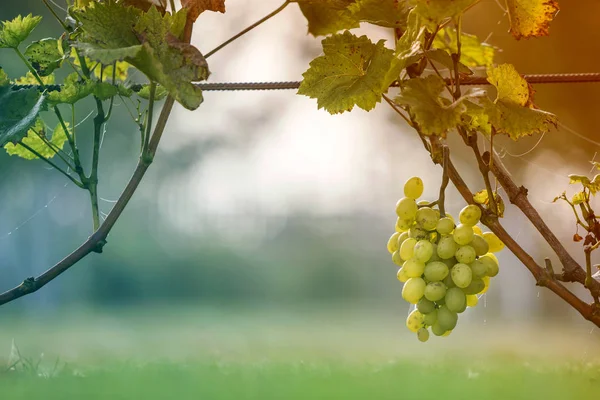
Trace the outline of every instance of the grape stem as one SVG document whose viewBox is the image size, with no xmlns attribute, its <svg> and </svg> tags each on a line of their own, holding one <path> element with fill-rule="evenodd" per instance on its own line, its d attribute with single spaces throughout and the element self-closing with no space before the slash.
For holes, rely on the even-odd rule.
<svg viewBox="0 0 600 400">
<path fill-rule="evenodd" d="M 442 149 L 443 155 L 443 159 L 442 163 L 443 167 L 442 183 L 440 189 L 439 196 L 438 205 L 440 212 L 441 217 L 446 217 L 445 210 L 445 190 L 449 182 L 448 172 L 449 154 L 449 150 L 447 146 L 443 144 Z"/>
</svg>

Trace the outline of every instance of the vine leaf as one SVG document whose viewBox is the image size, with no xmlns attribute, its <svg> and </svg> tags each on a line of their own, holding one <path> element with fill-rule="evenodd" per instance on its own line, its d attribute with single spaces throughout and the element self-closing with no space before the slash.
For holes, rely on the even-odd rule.
<svg viewBox="0 0 600 400">
<path fill-rule="evenodd" d="M 150 84 L 146 84 L 142 86 L 142 87 L 136 94 L 140 97 L 144 99 L 149 100 L 150 98 Z M 154 98 L 157 101 L 162 100 L 168 93 L 162 86 L 158 85 L 156 87 Z"/>
<path fill-rule="evenodd" d="M 569 174 L 570 182 L 568 183 L 573 184 L 580 183 L 583 187 L 588 189 L 591 194 L 595 195 L 600 189 L 600 174 L 595 175 L 591 180 L 586 176 L 581 175 Z"/>
<path fill-rule="evenodd" d="M 487 189 L 483 189 L 473 195 L 473 200 L 477 203 L 485 206 L 489 209 L 489 197 Z M 498 192 L 493 192 L 493 196 L 496 203 L 497 209 L 497 216 L 501 218 L 504 216 L 505 206 L 504 202 L 502 198 Z"/>
<path fill-rule="evenodd" d="M 557 125 L 556 115 L 535 108 L 532 99 L 532 91 L 525 79 L 521 77 L 512 65 L 504 64 L 497 67 L 488 68 L 488 80 L 497 90 L 496 100 L 492 103 L 486 97 L 484 102 L 490 121 L 499 133 L 507 134 L 515 141 L 522 137 L 538 133 L 545 133 L 549 131 L 549 124 Z"/>
<path fill-rule="evenodd" d="M 26 136 L 20 141 L 30 147 L 45 158 L 49 159 L 55 156 L 56 152 L 39 136 L 42 136 L 55 147 L 62 150 L 67 139 L 67 137 L 61 124 L 59 123 L 53 132 L 51 138 L 48 138 L 46 134 L 46 129 L 42 120 L 38 118 L 35 123 L 34 126 L 29 129 Z M 26 148 L 18 144 L 8 143 L 4 147 L 6 151 L 9 155 L 14 155 L 28 160 L 32 160 L 38 158 L 35 154 L 31 152 Z M 68 123 L 65 123 L 68 127 Z"/>
<path fill-rule="evenodd" d="M 489 44 L 480 42 L 476 35 L 461 33 L 461 55 L 460 62 L 469 67 L 488 66 L 493 63 L 495 52 L 495 48 Z M 443 28 L 437 34 L 433 42 L 433 48 L 442 49 L 451 54 L 457 52 L 457 34 L 455 28 Z"/>
<path fill-rule="evenodd" d="M 322 43 L 324 55 L 314 59 L 310 64 L 310 68 L 303 74 L 304 78 L 297 93 L 317 99 L 319 109 L 323 108 L 332 114 L 341 113 L 345 111 L 351 111 L 355 105 L 367 111 L 373 109 L 400 72 L 398 59 L 394 57 L 394 52 L 384 46 L 384 40 L 380 40 L 376 45 L 365 36 L 358 37 L 347 31 L 342 34 L 337 34 L 324 39 Z"/>
<path fill-rule="evenodd" d="M 423 134 L 445 137 L 447 131 L 455 127 L 460 121 L 462 111 L 465 109 L 460 100 L 453 103 L 449 100 L 440 96 L 445 87 L 445 83 L 441 78 L 436 75 L 430 75 L 424 78 L 416 78 L 405 81 L 401 89 L 401 93 L 395 100 L 397 104 L 410 107 L 410 111 L 413 116 L 414 121 L 418 124 Z"/>
<path fill-rule="evenodd" d="M 28 16 L 23 17 L 19 15 L 11 21 L 3 21 L 0 31 L 0 48 L 12 48 L 16 49 L 31 33 L 40 22 L 42 18 L 41 16 L 34 16 L 31 14 L 26 15 Z"/>
<path fill-rule="evenodd" d="M 491 134 L 491 126 L 488 115 L 485 108 L 469 100 L 465 100 L 464 103 L 466 110 L 462 117 L 462 124 L 470 131 L 479 131 L 489 137 Z"/>
<path fill-rule="evenodd" d="M 360 22 L 367 22 L 376 25 L 391 28 L 404 28 L 406 24 L 408 9 L 404 1 L 394 0 L 357 0 L 347 8 L 354 18 Z"/>
<path fill-rule="evenodd" d="M 169 13 L 162 15 L 154 6 L 146 13 L 131 7 L 123 7 L 112 0 L 81 11 L 73 11 L 73 15 L 82 23 L 81 28 L 85 34 L 77 44 L 87 57 L 107 65 L 115 61 L 125 61 L 135 66 L 151 80 L 159 83 L 181 104 L 189 110 L 196 109 L 202 102 L 202 91 L 192 83 L 207 79 L 209 73 L 206 61 L 200 52 L 193 46 L 178 39 L 183 32 L 186 21 L 186 8 L 173 15 Z M 108 36 L 104 35 L 106 28 L 101 26 L 109 26 L 112 32 Z M 113 18 L 116 22 L 112 23 Z"/>
<path fill-rule="evenodd" d="M 357 28 L 361 25 L 358 21 L 347 8 L 356 0 L 291 0 L 298 4 L 302 13 L 308 21 L 308 32 L 314 36 L 323 36 L 336 33 L 342 30 Z"/>
<path fill-rule="evenodd" d="M 38 91 L 36 87 L 15 90 L 9 85 L 0 86 L 0 146 L 4 146 L 8 142 L 16 143 L 26 135 L 29 128 L 33 126 L 40 112 L 45 110 L 45 103 L 46 97 Z"/>
<path fill-rule="evenodd" d="M 8 85 L 10 82 L 8 75 L 6 74 L 4 70 L 0 67 L 0 87 Z"/>
<path fill-rule="evenodd" d="M 225 4 L 225 0 L 181 0 L 182 6 L 188 10 L 188 17 L 191 21 L 195 21 L 202 12 L 206 11 L 212 11 L 224 13 L 226 12 Z"/>
<path fill-rule="evenodd" d="M 424 49 L 425 37 L 427 30 L 425 26 L 422 26 L 421 19 L 419 15 L 412 10 L 407 17 L 407 29 L 397 42 L 395 55 L 401 62 L 400 70 L 401 70 L 414 63 L 418 62 L 424 56 Z"/>
<path fill-rule="evenodd" d="M 52 38 L 47 38 L 31 43 L 26 49 L 24 53 L 28 60 L 40 76 L 48 76 L 55 70 L 61 66 L 64 58 L 64 51 L 58 47 L 63 44 L 56 39 Z"/>
<path fill-rule="evenodd" d="M 414 5 L 414 11 L 422 17 L 431 25 L 436 26 L 440 24 L 444 19 L 456 17 L 463 13 L 466 9 L 480 0 L 411 0 Z"/>
<path fill-rule="evenodd" d="M 444 50 L 440 49 L 432 49 L 425 52 L 425 56 L 430 60 L 435 61 L 450 69 L 454 69 L 454 62 L 452 58 L 448 52 Z M 460 74 L 467 75 L 472 75 L 473 71 L 460 61 L 458 64 L 458 70 Z"/>
<path fill-rule="evenodd" d="M 92 94 L 101 100 L 105 100 L 118 95 L 129 97 L 133 92 L 121 85 L 113 85 L 109 83 L 85 79 L 83 81 L 75 71 L 65 78 L 63 84 L 59 90 L 52 91 L 48 93 L 48 103 L 53 105 L 62 103 L 69 104 L 74 104 L 78 101 Z"/>
<path fill-rule="evenodd" d="M 571 201 L 574 205 L 578 205 L 581 204 L 586 201 L 586 196 L 585 192 L 581 191 L 579 191 L 573 195 Z"/>
<path fill-rule="evenodd" d="M 600 170 L 600 162 L 595 162 L 593 161 L 591 162 L 594 167 L 599 170 Z"/>
<path fill-rule="evenodd" d="M 154 5 L 160 13 L 163 14 L 166 12 L 166 6 L 167 0 L 160 0 L 156 1 L 148 0 L 120 0 L 120 4 L 124 6 L 129 6 L 134 7 L 146 12 Z"/>
<path fill-rule="evenodd" d="M 554 0 L 507 0 L 506 4 L 510 23 L 510 31 L 517 40 L 524 38 L 547 36 L 549 33 L 549 25 L 559 9 L 558 3 Z"/>
<path fill-rule="evenodd" d="M 29 71 L 28 71 L 25 76 L 19 78 L 14 81 L 14 84 L 23 85 L 38 85 L 39 83 L 35 76 Z M 55 83 L 55 77 L 53 73 L 51 75 L 40 77 L 42 82 L 46 85 L 50 85 Z"/>
</svg>

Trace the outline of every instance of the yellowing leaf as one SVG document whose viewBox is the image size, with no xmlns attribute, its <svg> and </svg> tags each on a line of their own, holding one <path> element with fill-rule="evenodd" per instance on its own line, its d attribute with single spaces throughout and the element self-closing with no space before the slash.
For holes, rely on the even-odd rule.
<svg viewBox="0 0 600 400">
<path fill-rule="evenodd" d="M 357 0 L 347 8 L 359 22 L 366 22 L 380 26 L 392 28 L 405 27 L 408 13 L 407 7 L 404 1 L 394 0 Z"/>
<path fill-rule="evenodd" d="M 596 169 L 600 170 L 600 162 L 592 162 L 594 161 L 590 162 L 593 164 Z"/>
<path fill-rule="evenodd" d="M 558 3 L 553 0 L 507 0 L 506 2 L 510 25 L 510 31 L 516 39 L 544 36 L 549 35 L 549 25 L 559 9 Z"/>
<path fill-rule="evenodd" d="M 464 101 L 464 105 L 466 106 L 466 110 L 462 117 L 463 121 L 463 125 L 470 131 L 479 131 L 483 133 L 487 136 L 491 136 L 491 125 L 489 121 L 489 117 L 484 107 L 482 107 L 470 101 Z"/>
<path fill-rule="evenodd" d="M 424 56 L 424 43 L 425 41 L 426 27 L 422 25 L 420 16 L 412 10 L 408 16 L 407 29 L 397 42 L 395 56 L 399 60 L 401 65 L 399 67 L 401 70 L 414 63 L 419 61 Z"/>
<path fill-rule="evenodd" d="M 359 22 L 347 8 L 355 1 L 353 0 L 291 0 L 298 4 L 302 13 L 308 21 L 308 32 L 314 36 L 324 36 L 330 34 L 336 33 L 342 30 L 357 28 L 360 26 Z"/>
<path fill-rule="evenodd" d="M 0 48 L 17 48 L 31 33 L 43 18 L 40 16 L 33 16 L 30 14 L 24 17 L 20 15 L 10 21 L 3 21 L 0 31 Z"/>
<path fill-rule="evenodd" d="M 445 83 L 441 78 L 436 75 L 430 75 L 424 78 L 416 78 L 405 81 L 401 89 L 401 93 L 396 99 L 396 103 L 402 105 L 410 107 L 410 111 L 414 120 L 418 125 L 422 133 L 426 135 L 433 135 L 445 137 L 446 132 L 450 129 L 454 128 L 460 121 L 461 117 L 461 113 L 464 108 L 460 101 L 452 103 L 451 101 L 440 96 L 444 89 Z"/>
<path fill-rule="evenodd" d="M 31 43 L 26 49 L 24 54 L 40 76 L 46 76 L 51 74 L 56 69 L 60 67 L 64 57 L 63 49 L 61 47 L 63 42 L 53 38 L 47 38 Z"/>
<path fill-rule="evenodd" d="M 484 205 L 489 209 L 489 197 L 487 189 L 483 189 L 473 195 L 473 199 L 476 203 Z M 498 192 L 493 192 L 493 196 L 496 203 L 497 209 L 497 216 L 501 218 L 504 216 L 505 209 L 505 205 L 503 200 L 501 196 L 500 196 Z"/>
<path fill-rule="evenodd" d="M 9 77 L 8 76 L 2 68 L 1 66 L 0 68 L 0 87 L 7 85 L 10 83 Z"/>
<path fill-rule="evenodd" d="M 429 23 L 432 25 L 439 25 L 444 19 L 456 17 L 463 13 L 466 9 L 480 0 L 410 0 L 415 5 L 414 10 L 420 15 Z"/>
<path fill-rule="evenodd" d="M 61 124 L 59 123 L 52 134 L 51 139 L 47 137 L 45 127 L 42 120 L 38 119 L 33 127 L 28 130 L 27 136 L 20 141 L 30 147 L 42 156 L 48 159 L 54 157 L 56 153 L 40 136 L 44 137 L 49 142 L 56 148 L 62 149 L 67 139 L 67 137 Z M 25 147 L 18 144 L 9 143 L 5 145 L 5 149 L 9 155 L 15 155 L 28 160 L 32 160 L 38 158 L 35 154 L 30 151 Z"/>
<path fill-rule="evenodd" d="M 573 175 L 569 175 L 570 180 L 570 184 L 580 183 L 585 188 L 587 188 L 594 196 L 600 189 L 600 174 L 597 174 L 594 178 L 590 180 L 587 176 L 580 175 L 576 175 L 572 174 Z"/>
<path fill-rule="evenodd" d="M 461 33 L 461 56 L 460 61 L 465 65 L 469 67 L 487 66 L 493 63 L 495 51 L 494 47 L 488 44 L 480 42 L 476 35 Z M 455 28 L 444 28 L 439 31 L 434 40 L 432 47 L 445 50 L 451 54 L 457 52 L 457 36 Z"/>
<path fill-rule="evenodd" d="M 188 16 L 193 22 L 197 19 L 199 15 L 205 11 L 212 11 L 224 13 L 226 12 L 225 5 L 225 0 L 180 0 L 183 7 L 188 9 Z"/>
<path fill-rule="evenodd" d="M 575 205 L 578 205 L 582 203 L 586 200 L 586 196 L 584 192 L 583 191 L 579 191 L 573 195 L 571 202 Z"/>
<path fill-rule="evenodd" d="M 33 74 L 29 71 L 28 71 L 25 76 L 16 79 L 14 83 L 20 85 L 38 85 L 39 83 Z M 54 84 L 55 82 L 55 77 L 52 73 L 51 75 L 42 77 L 40 77 L 43 83 L 46 85 Z"/>
<path fill-rule="evenodd" d="M 347 31 L 344 33 L 331 36 L 322 41 L 324 55 L 317 58 L 310 63 L 310 67 L 303 75 L 304 79 L 299 89 L 298 93 L 317 99 L 319 109 L 323 108 L 332 114 L 340 113 L 352 110 L 355 105 L 367 111 L 372 110 L 399 74 L 398 60 L 394 58 L 393 51 L 385 47 L 383 39 L 374 45 L 366 36 L 358 37 Z"/>
<path fill-rule="evenodd" d="M 492 103 L 486 98 L 484 105 L 490 121 L 498 133 L 509 135 L 514 141 L 524 136 L 548 132 L 550 125 L 557 125 L 556 115 L 535 108 L 531 96 L 531 92 L 528 84 L 518 73 L 512 65 L 505 64 L 497 67 L 488 67 L 488 81 L 497 88 L 497 99 Z"/>
</svg>

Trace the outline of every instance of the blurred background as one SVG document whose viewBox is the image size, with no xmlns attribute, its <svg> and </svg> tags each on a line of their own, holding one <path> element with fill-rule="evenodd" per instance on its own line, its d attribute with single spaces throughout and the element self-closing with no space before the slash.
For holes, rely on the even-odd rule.
<svg viewBox="0 0 600 400">
<path fill-rule="evenodd" d="M 397 353 L 399 340 L 415 340 L 403 326 L 408 311 L 386 244 L 394 229 L 396 203 L 406 179 L 417 174 L 425 180 L 425 199 L 436 199 L 442 171 L 430 162 L 417 136 L 385 104 L 368 113 L 358 109 L 335 117 L 317 108 L 316 101 L 289 91 L 271 92 L 205 92 L 205 102 L 193 113 L 176 105 L 155 160 L 127 209 L 112 231 L 102 255 L 92 254 L 39 292 L 0 308 L 0 359 L 13 338 L 32 351 L 54 351 L 68 358 L 87 351 L 96 355 L 145 343 L 164 355 L 194 352 L 180 343 L 198 344 L 192 348 L 214 349 L 228 337 L 226 349 L 300 347 L 340 353 L 345 347 L 371 354 Z M 0 153 L 0 292 L 16 286 L 26 277 L 38 275 L 77 247 L 92 233 L 88 195 L 40 162 L 29 162 Z M 570 241 L 576 229 L 569 207 L 551 200 L 563 191 L 575 192 L 568 184 L 568 173 L 588 174 L 600 148 L 598 84 L 536 85 L 536 104 L 556 114 L 563 125 L 543 137 L 532 137 L 517 143 L 499 139 L 496 146 L 517 183 L 528 187 L 531 201 L 577 259 L 583 263 L 581 245 Z M 463 314 L 457 331 L 432 346 L 467 343 L 476 335 L 486 343 L 515 339 L 538 344 L 549 341 L 581 358 L 598 347 L 598 331 L 549 292 L 536 286 L 528 272 L 508 250 L 499 253 L 501 271 L 479 306 Z M 600 59 L 588 44 L 600 41 L 597 19 L 600 8 L 598 1 L 561 2 L 561 10 L 551 26 L 551 37 L 517 42 L 508 33 L 508 18 L 495 0 L 483 0 L 465 19 L 465 30 L 498 47 L 496 63 L 512 62 L 521 73 L 597 72 Z M 306 22 L 294 3 L 281 14 L 209 58 L 212 82 L 300 80 L 310 61 L 321 53 L 320 40 L 306 35 Z M 140 137 L 124 106 L 118 102 L 103 139 L 100 167 L 101 212 L 108 213 L 136 165 Z M 280 5 L 281 0 L 227 0 L 227 14 L 206 13 L 197 21 L 192 42 L 204 53 Z M 503 224 L 540 263 L 547 256 L 559 264 L 551 250 L 515 208 L 508 206 Z M 59 27 L 39 1 L 2 2 L 0 20 L 31 12 L 45 17 L 34 33 L 35 39 L 58 35 Z M 451 134 L 452 157 L 473 190 L 484 188 L 471 153 Z M 0 52 L 0 64 L 12 78 L 25 74 L 25 69 L 10 52 Z M 446 208 L 455 216 L 465 204 L 450 186 Z M 92 117 L 78 127 L 83 149 L 90 149 Z M 365 26 L 359 31 L 375 38 L 391 39 L 387 31 Z M 89 100 L 77 108 L 80 121 L 95 110 Z M 573 342 L 545 333 L 549 328 L 569 331 Z"/>
</svg>

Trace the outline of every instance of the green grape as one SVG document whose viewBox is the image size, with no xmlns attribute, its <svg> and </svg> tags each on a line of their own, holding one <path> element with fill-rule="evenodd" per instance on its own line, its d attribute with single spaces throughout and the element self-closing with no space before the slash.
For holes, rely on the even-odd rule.
<svg viewBox="0 0 600 400">
<path fill-rule="evenodd" d="M 475 251 L 477 256 L 481 256 L 486 254 L 489 250 L 489 246 L 487 242 L 481 235 L 475 234 L 474 234 L 473 238 L 470 244 L 469 245 L 474 248 Z"/>
<path fill-rule="evenodd" d="M 463 224 L 459 224 L 454 230 L 453 237 L 455 242 L 461 246 L 469 244 L 473 238 L 474 234 L 471 226 Z"/>
<path fill-rule="evenodd" d="M 429 207 L 425 207 L 418 209 L 415 219 L 418 225 L 421 225 L 425 230 L 430 231 L 435 230 L 439 219 L 439 215 L 435 211 L 435 210 Z"/>
<path fill-rule="evenodd" d="M 437 245 L 436 243 L 432 243 L 433 249 L 432 255 L 430 259 L 429 258 L 429 262 L 437 261 L 441 261 L 441 259 L 437 253 Z"/>
<path fill-rule="evenodd" d="M 417 310 L 415 310 L 411 312 L 407 318 L 406 323 L 407 328 L 411 331 L 416 333 L 419 329 L 423 327 L 423 315 Z"/>
<path fill-rule="evenodd" d="M 440 336 L 445 337 L 446 337 L 450 335 L 452 332 L 452 330 L 450 330 L 446 331 L 443 335 Z"/>
<path fill-rule="evenodd" d="M 450 257 L 452 258 L 441 260 L 441 261 L 447 265 L 450 270 L 454 265 L 458 263 L 458 262 L 455 257 Z"/>
<path fill-rule="evenodd" d="M 403 268 L 400 268 L 397 273 L 397 279 L 401 282 L 406 282 L 409 278 Z"/>
<path fill-rule="evenodd" d="M 415 200 L 407 197 L 405 197 L 400 199 L 397 203 L 396 208 L 396 212 L 397 216 L 401 219 L 414 219 L 416 215 L 418 208 Z"/>
<path fill-rule="evenodd" d="M 417 225 L 412 226 L 409 230 L 409 237 L 412 238 L 419 240 L 427 239 L 428 235 L 427 231 L 417 224 Z"/>
<path fill-rule="evenodd" d="M 447 288 L 451 288 L 456 287 L 456 286 L 453 280 L 452 279 L 450 272 L 443 280 L 442 282 L 446 285 Z"/>
<path fill-rule="evenodd" d="M 471 282 L 466 288 L 462 289 L 466 295 L 474 295 L 479 293 L 485 288 L 485 284 L 483 280 L 480 278 L 474 277 Z"/>
<path fill-rule="evenodd" d="M 408 239 L 408 232 L 401 232 L 399 236 L 397 241 L 398 243 L 398 249 L 399 251 L 400 247 L 405 240 Z"/>
<path fill-rule="evenodd" d="M 465 264 L 459 263 L 453 266 L 450 272 L 453 281 L 457 287 L 461 288 L 465 288 L 471 283 L 472 277 L 472 272 L 469 266 Z"/>
<path fill-rule="evenodd" d="M 434 261 L 429 263 L 425 266 L 424 273 L 425 279 L 430 282 L 435 282 L 444 280 L 449 274 L 449 269 L 446 264 L 440 261 Z"/>
<path fill-rule="evenodd" d="M 479 221 L 481 217 L 481 209 L 476 205 L 472 204 L 465 207 L 460 211 L 459 215 L 459 219 L 461 223 L 467 225 L 472 226 L 476 225 Z"/>
<path fill-rule="evenodd" d="M 450 218 L 446 217 L 444 217 L 439 220 L 436 226 L 436 231 L 440 233 L 440 234 L 447 235 L 451 233 L 454 229 L 454 223 Z"/>
<path fill-rule="evenodd" d="M 484 239 L 485 239 L 489 246 L 489 252 L 495 253 L 501 251 L 505 246 L 504 244 L 494 233 L 490 232 L 486 232 L 482 234 Z"/>
<path fill-rule="evenodd" d="M 469 264 L 476 260 L 476 254 L 475 250 L 472 246 L 468 245 L 464 245 L 466 246 L 462 246 L 455 252 L 455 257 L 459 263 Z"/>
<path fill-rule="evenodd" d="M 412 238 L 407 238 L 400 246 L 400 248 L 399 252 L 400 256 L 403 260 L 407 260 L 413 257 L 414 251 L 414 246 L 416 245 L 417 241 L 416 239 Z"/>
<path fill-rule="evenodd" d="M 419 261 L 424 263 L 428 261 L 432 257 L 434 248 L 433 244 L 427 240 L 420 240 L 415 245 L 413 253 L 413 257 Z"/>
<path fill-rule="evenodd" d="M 461 289 L 455 287 L 447 290 L 445 298 L 445 304 L 448 309 L 449 310 L 456 313 L 463 311 L 466 306 L 466 296 Z"/>
<path fill-rule="evenodd" d="M 459 314 L 463 312 L 467 309 L 466 300 L 465 302 L 461 308 L 457 311 L 455 311 Z"/>
<path fill-rule="evenodd" d="M 426 328 L 422 327 L 417 332 L 417 337 L 419 341 L 423 342 L 427 342 L 429 338 L 429 332 Z"/>
<path fill-rule="evenodd" d="M 480 227 L 476 225 L 472 227 L 472 228 L 474 232 L 474 234 L 482 236 L 483 234 L 483 233 Z"/>
<path fill-rule="evenodd" d="M 476 259 L 475 261 L 470 264 L 471 269 L 473 274 L 473 277 L 482 278 L 482 277 L 487 275 L 488 268 L 487 264 L 486 264 L 479 259 Z"/>
<path fill-rule="evenodd" d="M 398 239 L 401 233 L 395 232 L 389 239 L 387 244 L 387 248 L 391 255 L 392 254 L 398 250 Z"/>
<path fill-rule="evenodd" d="M 407 277 L 414 278 L 420 277 L 423 273 L 425 268 L 425 264 L 419 261 L 413 257 L 404 262 L 402 268 L 406 273 Z"/>
<path fill-rule="evenodd" d="M 466 298 L 466 303 L 468 307 L 475 307 L 478 303 L 478 296 L 476 295 L 467 295 Z"/>
<path fill-rule="evenodd" d="M 417 309 L 423 314 L 428 314 L 434 311 L 435 309 L 435 304 L 431 301 L 427 300 L 424 296 L 423 298 L 421 298 L 417 304 Z"/>
<path fill-rule="evenodd" d="M 497 261 L 488 254 L 478 258 L 479 262 L 480 261 L 486 265 L 486 275 L 490 277 L 495 277 L 499 272 L 499 266 Z"/>
<path fill-rule="evenodd" d="M 437 322 L 444 331 L 452 330 L 456 327 L 458 319 L 457 313 L 453 312 L 445 305 L 438 309 L 437 318 Z"/>
<path fill-rule="evenodd" d="M 437 253 L 440 258 L 444 260 L 453 258 L 456 252 L 458 247 L 452 236 L 442 236 L 439 241 L 437 245 Z"/>
<path fill-rule="evenodd" d="M 431 301 L 437 301 L 445 297 L 446 291 L 446 286 L 441 282 L 431 282 L 426 285 L 424 292 L 425 298 Z"/>
<path fill-rule="evenodd" d="M 412 304 L 417 304 L 419 300 L 423 297 L 426 285 L 425 281 L 420 278 L 411 278 L 406 281 L 403 287 L 402 291 L 402 295 L 403 299 Z"/>
<path fill-rule="evenodd" d="M 409 198 L 416 200 L 422 195 L 424 188 L 423 182 L 421 178 L 415 176 L 407 180 L 404 185 L 404 195 Z"/>
<path fill-rule="evenodd" d="M 392 261 L 397 265 L 402 266 L 404 262 L 405 261 L 401 258 L 400 251 L 396 250 L 392 255 Z"/>
<path fill-rule="evenodd" d="M 437 309 L 435 309 L 431 312 L 426 314 L 424 314 L 424 324 L 427 326 L 432 326 L 437 320 Z"/>
<path fill-rule="evenodd" d="M 409 230 L 414 224 L 415 223 L 414 219 L 403 219 L 398 217 L 396 223 L 396 231 L 399 232 L 405 232 Z"/>
<path fill-rule="evenodd" d="M 440 321 L 436 321 L 431 327 L 432 333 L 437 336 L 441 336 L 445 334 L 446 333 L 446 329 L 443 328 L 439 322 Z"/>
</svg>

